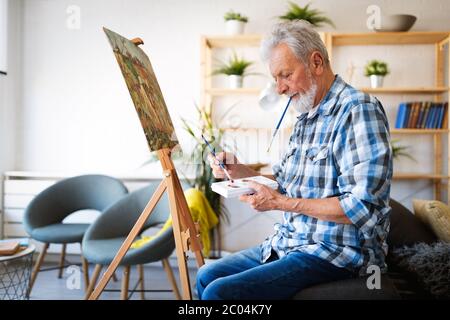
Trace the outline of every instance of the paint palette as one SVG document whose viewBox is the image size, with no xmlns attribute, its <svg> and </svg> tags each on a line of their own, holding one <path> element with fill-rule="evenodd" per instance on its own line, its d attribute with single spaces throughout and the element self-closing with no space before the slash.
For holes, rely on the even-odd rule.
<svg viewBox="0 0 450 320">
<path fill-rule="evenodd" d="M 230 181 L 224 181 L 213 183 L 211 186 L 212 191 L 216 192 L 226 198 L 230 198 L 237 197 L 244 194 L 250 194 L 254 192 L 254 190 L 248 186 L 249 181 L 253 181 L 258 183 L 263 184 L 273 189 L 278 189 L 278 183 L 271 179 L 267 178 L 263 176 L 256 176 L 240 179 L 236 179 L 233 183 Z"/>
</svg>

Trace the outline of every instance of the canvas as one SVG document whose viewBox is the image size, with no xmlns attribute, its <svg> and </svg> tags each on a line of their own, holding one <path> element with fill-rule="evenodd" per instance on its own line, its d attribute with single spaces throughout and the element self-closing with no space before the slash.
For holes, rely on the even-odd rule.
<svg viewBox="0 0 450 320">
<path fill-rule="evenodd" d="M 113 49 L 114 53 L 123 75 L 143 128 L 150 150 L 154 151 L 166 148 L 170 149 L 178 144 L 173 125 L 169 114 L 161 91 L 148 56 L 139 47 L 129 40 L 110 30 L 103 28 Z"/>
</svg>

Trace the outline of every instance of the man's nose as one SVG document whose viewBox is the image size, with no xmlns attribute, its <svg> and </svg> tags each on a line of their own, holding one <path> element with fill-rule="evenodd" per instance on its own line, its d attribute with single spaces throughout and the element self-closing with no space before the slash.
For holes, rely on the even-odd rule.
<svg viewBox="0 0 450 320">
<path fill-rule="evenodd" d="M 279 95 L 284 94 L 288 91 L 288 86 L 283 83 L 282 81 L 278 81 L 277 84 L 276 88 L 277 92 Z"/>
</svg>

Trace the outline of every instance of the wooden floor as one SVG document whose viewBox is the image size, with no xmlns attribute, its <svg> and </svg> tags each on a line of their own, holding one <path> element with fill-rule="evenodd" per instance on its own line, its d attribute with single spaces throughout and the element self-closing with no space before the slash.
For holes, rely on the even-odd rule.
<svg viewBox="0 0 450 320">
<path fill-rule="evenodd" d="M 30 296 L 30 300 L 80 300 L 84 298 L 84 287 L 83 276 L 81 272 L 81 267 L 76 266 L 67 268 L 64 272 L 62 280 L 57 278 L 58 270 L 41 271 L 38 275 L 34 286 Z M 172 300 L 176 298 L 171 290 L 171 286 L 160 262 L 146 265 L 144 269 L 145 276 L 145 290 L 164 290 L 167 292 L 145 292 L 145 298 L 155 300 Z M 116 283 L 111 279 L 105 290 L 100 297 L 100 300 L 120 300 L 120 294 L 122 274 L 122 269 L 120 266 L 116 272 L 118 280 Z M 130 292 L 137 285 L 138 275 L 137 267 L 132 267 L 130 272 L 129 295 L 129 300 L 140 300 L 140 292 Z M 193 288 L 193 298 L 196 299 L 195 288 L 195 278 L 197 270 L 196 266 L 190 266 L 189 270 L 191 282 L 191 288 Z M 178 267 L 175 260 L 169 260 L 178 283 L 178 287 L 181 293 L 181 287 L 179 283 L 179 278 Z M 43 269 L 55 267 L 57 263 L 44 263 Z M 90 274 L 91 276 L 95 266 L 89 265 Z M 68 261 L 67 264 L 78 263 L 77 259 L 72 259 L 75 261 Z M 79 279 L 82 288 L 76 288 Z M 107 270 L 104 268 L 101 274 Z M 81 278 L 75 278 L 78 274 Z"/>
</svg>

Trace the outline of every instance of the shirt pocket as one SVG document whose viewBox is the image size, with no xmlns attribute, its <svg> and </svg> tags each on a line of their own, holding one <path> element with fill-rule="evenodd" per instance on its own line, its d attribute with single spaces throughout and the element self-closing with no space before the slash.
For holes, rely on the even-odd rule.
<svg viewBox="0 0 450 320">
<path fill-rule="evenodd" d="M 301 145 L 295 144 L 291 144 L 289 148 L 289 149 L 285 155 L 284 162 L 285 164 L 292 163 L 297 158 L 297 154 L 301 151 Z"/>
<path fill-rule="evenodd" d="M 283 171 L 285 180 L 283 187 L 286 188 L 292 183 L 299 174 L 301 170 L 301 163 L 302 159 L 301 154 L 302 147 L 298 144 L 292 144 L 289 149 L 285 156 L 284 161 Z"/>
<path fill-rule="evenodd" d="M 329 154 L 329 149 L 328 145 L 322 145 L 320 146 L 313 146 L 306 150 L 306 157 L 313 163 L 317 163 L 321 162 L 327 158 Z"/>
<path fill-rule="evenodd" d="M 313 192 L 315 197 L 319 197 L 324 196 L 325 188 L 329 182 L 331 156 L 330 155 L 330 148 L 326 145 L 316 145 L 308 148 L 305 153 L 306 160 L 304 174 L 303 182 L 303 186 L 308 188 L 309 192 Z"/>
</svg>

